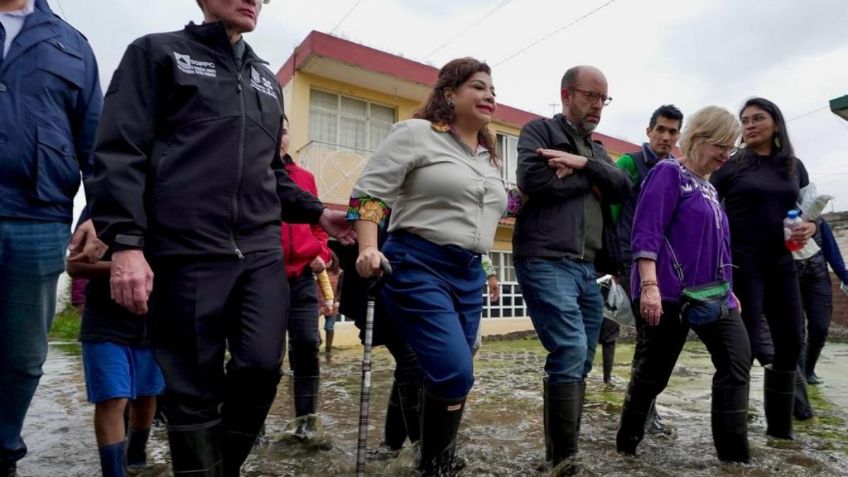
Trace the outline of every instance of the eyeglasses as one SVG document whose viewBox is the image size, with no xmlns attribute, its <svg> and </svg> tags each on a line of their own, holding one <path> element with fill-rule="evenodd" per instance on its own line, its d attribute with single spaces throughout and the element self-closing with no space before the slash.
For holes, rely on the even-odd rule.
<svg viewBox="0 0 848 477">
<path fill-rule="evenodd" d="M 575 88 L 566 88 L 572 91 L 580 92 L 592 103 L 600 100 L 603 106 L 607 106 L 611 103 L 612 99 L 611 97 L 594 92 Z"/>
<path fill-rule="evenodd" d="M 720 144 L 710 143 L 716 148 L 723 153 L 727 153 L 728 156 L 732 156 L 738 152 L 738 148 L 736 146 L 732 145 Z"/>
</svg>

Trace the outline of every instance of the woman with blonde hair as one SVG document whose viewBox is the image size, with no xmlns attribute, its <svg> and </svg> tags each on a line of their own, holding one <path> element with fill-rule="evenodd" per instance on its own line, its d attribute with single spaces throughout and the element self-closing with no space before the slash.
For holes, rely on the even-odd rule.
<svg viewBox="0 0 848 477">
<path fill-rule="evenodd" d="M 456 468 L 454 456 L 455 441 L 467 395 L 473 384 L 472 349 L 483 308 L 482 290 L 486 281 L 480 257 L 491 249 L 497 224 L 506 207 L 507 197 L 493 138 L 487 127 L 495 114 L 496 104 L 489 65 L 471 58 L 459 58 L 443 66 L 429 98 L 414 119 L 398 122 L 375 152 L 353 190 L 347 218 L 355 222 L 359 242 L 358 273 L 366 278 L 379 273 L 381 260 L 389 259 L 395 272 L 387 278 L 379 294 L 386 311 L 419 360 L 424 382 L 419 470 L 424 475 L 454 475 Z M 388 237 L 380 252 L 378 248 L 378 227 L 388 225 Z"/>
<path fill-rule="evenodd" d="M 631 276 L 634 313 L 644 326 L 638 327 L 637 347 L 616 441 L 618 452 L 634 455 L 643 436 L 646 417 L 652 401 L 665 388 L 691 328 L 706 345 L 716 369 L 712 389 L 712 431 L 718 458 L 724 461 L 747 462 L 750 458 L 747 437 L 747 403 L 751 353 L 747 335 L 739 313 L 739 303 L 730 290 L 731 279 L 730 240 L 728 221 L 718 200 L 718 194 L 707 178 L 729 160 L 740 133 L 740 125 L 730 112 L 715 106 L 707 106 L 692 116 L 682 134 L 681 145 L 684 156 L 681 160 L 668 159 L 660 162 L 649 173 L 642 187 L 636 208 L 632 237 L 632 248 L 635 264 Z"/>
</svg>

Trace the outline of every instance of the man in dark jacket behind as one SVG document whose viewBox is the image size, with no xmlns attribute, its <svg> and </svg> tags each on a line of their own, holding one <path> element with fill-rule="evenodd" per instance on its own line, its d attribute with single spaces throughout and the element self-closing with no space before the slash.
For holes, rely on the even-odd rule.
<svg viewBox="0 0 848 477">
<path fill-rule="evenodd" d="M 517 179 L 519 187 L 528 199 L 517 219 L 513 242 L 516 272 L 532 321 L 542 343 L 548 352 L 544 385 L 546 453 L 555 465 L 577 453 L 578 428 L 585 389 L 585 378 L 590 370 L 603 317 L 603 299 L 595 281 L 596 271 L 611 272 L 614 262 L 615 236 L 607 204 L 627 198 L 631 186 L 629 177 L 613 163 L 601 145 L 592 141 L 591 134 L 600 120 L 602 109 L 612 100 L 607 95 L 607 82 L 600 70 L 590 66 L 576 66 L 566 71 L 561 84 L 562 113 L 551 118 L 534 120 L 524 126 L 519 137 Z"/>
<path fill-rule="evenodd" d="M 53 13 L 45 0 L 0 0 L 0 278 L 0 435 L 0 477 L 15 476 L 17 463 L 28 451 L 20 435 L 27 411 L 40 379 L 47 354 L 47 334 L 54 319 L 58 278 L 64 269 L 72 219 L 73 200 L 80 184 L 80 176 L 91 173 L 90 156 L 102 102 L 97 66 L 93 52 L 85 37 Z M 82 236 L 95 238 L 90 221 L 84 221 L 75 234 L 71 248 L 83 245 Z M 70 258 L 76 259 L 83 255 L 75 253 Z"/>
<path fill-rule="evenodd" d="M 313 196 L 300 190 L 285 173 L 279 150 L 283 112 L 281 88 L 272 73 L 245 42 L 241 35 L 254 29 L 263 3 L 258 0 L 198 0 L 206 22 L 176 32 L 147 35 L 133 42 L 126 51 L 107 92 L 95 149 L 95 178 L 86 185 L 92 195 L 91 210 L 99 238 L 112 248 L 111 292 L 114 300 L 136 313 L 145 313 L 149 296 L 152 342 L 167 385 L 161 403 L 167 423 L 174 475 L 235 476 L 251 450 L 275 396 L 280 374 L 289 297 L 280 240 L 280 221 L 318 223 L 345 243 L 353 240 L 342 212 L 329 211 Z M 225 349 L 231 354 L 224 371 Z"/>
</svg>

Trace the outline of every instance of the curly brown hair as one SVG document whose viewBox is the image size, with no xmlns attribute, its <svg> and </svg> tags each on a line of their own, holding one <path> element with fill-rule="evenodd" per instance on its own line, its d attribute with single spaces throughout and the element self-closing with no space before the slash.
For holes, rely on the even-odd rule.
<svg viewBox="0 0 848 477">
<path fill-rule="evenodd" d="M 455 120 L 455 114 L 453 105 L 449 104 L 445 96 L 445 92 L 458 89 L 476 73 L 481 72 L 491 76 L 491 68 L 485 63 L 470 57 L 465 57 L 452 60 L 443 66 L 438 73 L 438 79 L 425 103 L 414 113 L 413 117 L 419 119 L 425 119 L 435 123 L 442 122 L 452 126 Z M 494 136 L 486 125 L 478 131 L 478 142 L 489 150 L 492 164 L 497 167 L 501 167 L 501 161 L 496 152 Z"/>
</svg>

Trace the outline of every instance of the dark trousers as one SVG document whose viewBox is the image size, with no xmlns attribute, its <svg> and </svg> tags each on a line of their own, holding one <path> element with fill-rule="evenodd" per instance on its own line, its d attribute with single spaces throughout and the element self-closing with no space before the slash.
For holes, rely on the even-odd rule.
<svg viewBox="0 0 848 477">
<path fill-rule="evenodd" d="M 241 410 L 255 410 L 255 420 L 261 421 L 258 415 L 273 402 L 279 380 L 289 300 L 281 249 L 248 254 L 242 261 L 235 257 L 171 257 L 152 261 L 155 278 L 151 303 L 152 333 L 156 357 L 166 380 L 166 390 L 160 402 L 169 426 L 191 426 L 215 421 L 223 417 L 226 425 L 228 411 L 236 414 Z M 225 350 L 230 352 L 231 357 L 224 368 Z"/>
<path fill-rule="evenodd" d="M 803 340 L 803 324 L 800 289 L 795 265 L 790 254 L 767 259 L 734 252 L 733 263 L 738 267 L 733 270 L 733 289 L 742 304 L 742 315 L 753 350 L 760 350 L 761 328 L 761 317 L 765 314 L 774 344 L 774 369 L 781 371 L 792 371 L 796 369 Z"/>
<path fill-rule="evenodd" d="M 318 320 L 319 312 L 317 286 L 311 270 L 307 267 L 300 276 L 288 280 L 290 291 L 290 305 L 287 324 L 289 348 L 288 352 L 291 369 L 295 378 L 319 376 L 319 357 L 320 337 L 318 329 Z"/>
<path fill-rule="evenodd" d="M 678 304 L 663 302 L 663 313 L 659 324 L 655 326 L 648 326 L 641 316 L 638 302 L 634 302 L 633 306 L 637 322 L 637 341 L 632 368 L 633 382 L 648 384 L 652 388 L 646 391 L 656 396 L 665 388 L 681 351 L 685 343 L 690 327 L 686 320 L 681 320 Z M 713 378 L 713 386 L 740 386 L 748 384 L 751 361 L 751 349 L 745 329 L 740 316 L 735 310 L 731 310 L 731 314 L 726 318 L 703 325 L 691 327 L 708 349 L 716 371 Z"/>
<path fill-rule="evenodd" d="M 391 263 L 394 271 L 386 280 L 380 292 L 386 312 L 393 320 L 402 337 L 414 351 L 424 376 L 424 388 L 433 395 L 446 400 L 465 398 L 474 382 L 471 350 L 479 324 L 483 305 L 481 290 L 485 281 L 479 255 L 456 246 L 441 246 L 409 233 L 391 233 L 382 250 Z"/>
<path fill-rule="evenodd" d="M 806 368 L 804 372 L 808 375 L 812 373 L 820 350 L 824 347 L 830 325 L 832 313 L 832 285 L 826 262 L 822 254 L 819 253 L 809 259 L 796 262 L 803 307 L 807 323 L 806 355 L 803 360 Z"/>
</svg>

